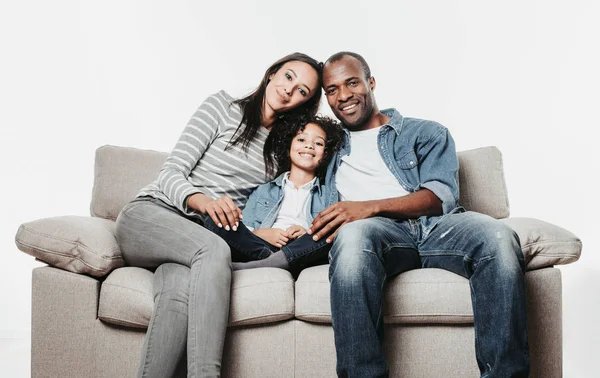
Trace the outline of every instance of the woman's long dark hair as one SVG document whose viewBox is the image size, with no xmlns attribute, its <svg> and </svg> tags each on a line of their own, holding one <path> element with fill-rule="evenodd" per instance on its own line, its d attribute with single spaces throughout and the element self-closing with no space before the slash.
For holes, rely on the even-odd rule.
<svg viewBox="0 0 600 378">
<path fill-rule="evenodd" d="M 291 169 L 290 148 L 293 140 L 299 132 L 303 131 L 308 123 L 313 123 L 319 126 L 325 133 L 326 137 L 324 153 L 320 163 L 314 174 L 322 180 L 324 180 L 328 164 L 332 158 L 341 146 L 344 140 L 344 133 L 340 124 L 336 121 L 327 116 L 302 114 L 291 117 L 285 117 L 276 125 L 272 129 L 265 143 L 265 150 L 269 149 L 273 151 L 273 157 L 277 164 L 276 177 Z"/>
<path fill-rule="evenodd" d="M 286 63 L 292 61 L 300 61 L 308 64 L 315 69 L 318 77 L 318 83 L 317 88 L 313 96 L 307 101 L 301 105 L 279 116 L 274 123 L 273 127 L 287 117 L 295 117 L 301 114 L 315 115 L 318 110 L 322 93 L 321 86 L 321 72 L 323 64 L 318 62 L 306 54 L 295 52 L 284 57 L 278 60 L 267 69 L 257 89 L 245 97 L 234 101 L 233 103 L 239 105 L 242 111 L 242 119 L 227 148 L 241 144 L 244 151 L 247 151 L 250 143 L 255 137 L 258 131 L 261 126 L 263 101 L 267 86 L 270 80 L 270 76 L 275 73 Z M 272 176 L 275 171 L 273 157 L 273 148 L 265 146 L 263 152 L 263 156 L 266 169 L 267 177 Z"/>
</svg>

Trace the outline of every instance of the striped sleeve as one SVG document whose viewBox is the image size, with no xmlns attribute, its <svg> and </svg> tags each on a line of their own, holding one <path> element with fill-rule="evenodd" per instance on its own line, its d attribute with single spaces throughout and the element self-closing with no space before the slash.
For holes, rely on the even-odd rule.
<svg viewBox="0 0 600 378">
<path fill-rule="evenodd" d="M 159 173 L 157 183 L 159 188 L 178 209 L 187 214 L 191 215 L 195 212 L 187 207 L 187 199 L 190 195 L 203 192 L 189 182 L 188 178 L 206 150 L 218 135 L 224 115 L 220 113 L 221 109 L 227 109 L 228 104 L 220 104 L 224 101 L 216 95 L 212 95 L 201 104 L 188 123 L 175 146 L 165 161 Z"/>
</svg>

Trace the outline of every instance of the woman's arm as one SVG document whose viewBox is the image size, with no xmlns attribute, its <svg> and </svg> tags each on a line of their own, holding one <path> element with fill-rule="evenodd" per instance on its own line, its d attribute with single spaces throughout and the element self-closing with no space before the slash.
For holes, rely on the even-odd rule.
<svg viewBox="0 0 600 378">
<path fill-rule="evenodd" d="M 193 115 L 180 136 L 175 146 L 167 158 L 158 175 L 158 185 L 160 189 L 178 209 L 186 214 L 191 215 L 197 212 L 209 215 L 215 222 L 227 228 L 236 226 L 242 212 L 229 197 L 224 197 L 214 200 L 203 193 L 201 189 L 191 184 L 188 178 L 210 145 L 221 132 L 220 127 L 224 123 L 225 111 L 231 105 L 224 99 L 216 94 L 208 97 L 200 106 Z"/>
<path fill-rule="evenodd" d="M 188 197 L 196 193 L 201 193 L 200 189 L 192 185 L 188 180 L 189 175 L 198 163 L 206 150 L 219 133 L 219 122 L 221 115 L 216 111 L 220 107 L 218 103 L 223 101 L 213 94 L 205 100 L 196 111 L 187 124 L 173 149 L 165 161 L 158 175 L 158 185 L 160 189 L 178 209 L 188 214 L 193 213 L 192 209 L 188 208 Z"/>
</svg>

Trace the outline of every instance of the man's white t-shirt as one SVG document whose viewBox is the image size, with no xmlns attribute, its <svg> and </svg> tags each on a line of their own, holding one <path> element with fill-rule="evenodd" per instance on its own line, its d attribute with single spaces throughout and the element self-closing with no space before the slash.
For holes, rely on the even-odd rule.
<svg viewBox="0 0 600 378">
<path fill-rule="evenodd" d="M 375 200 L 398 197 L 409 194 L 399 183 L 383 160 L 379 151 L 377 138 L 380 127 L 361 131 L 350 132 L 350 143 L 351 151 L 349 155 L 344 156 L 336 174 L 336 185 L 342 200 L 357 201 Z"/>
</svg>

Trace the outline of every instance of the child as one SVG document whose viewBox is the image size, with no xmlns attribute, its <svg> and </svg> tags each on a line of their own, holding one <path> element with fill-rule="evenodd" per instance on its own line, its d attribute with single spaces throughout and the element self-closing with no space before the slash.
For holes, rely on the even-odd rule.
<svg viewBox="0 0 600 378">
<path fill-rule="evenodd" d="M 338 199 L 338 195 L 323 185 L 328 163 L 335 154 L 343 139 L 343 131 L 337 122 L 325 116 L 305 117 L 292 123 L 278 125 L 271 133 L 267 142 L 275 144 L 274 157 L 278 167 L 277 178 L 260 186 L 250 195 L 242 214 L 243 219 L 236 231 L 228 231 L 215 225 L 209 217 L 206 221 L 206 227 L 220 236 L 230 245 L 235 260 L 244 260 L 249 262 L 233 263 L 233 270 L 261 267 L 275 267 L 286 269 L 303 267 L 326 256 L 328 246 L 324 238 L 316 243 L 311 236 L 306 234 L 306 230 L 316 215 Z"/>
</svg>

